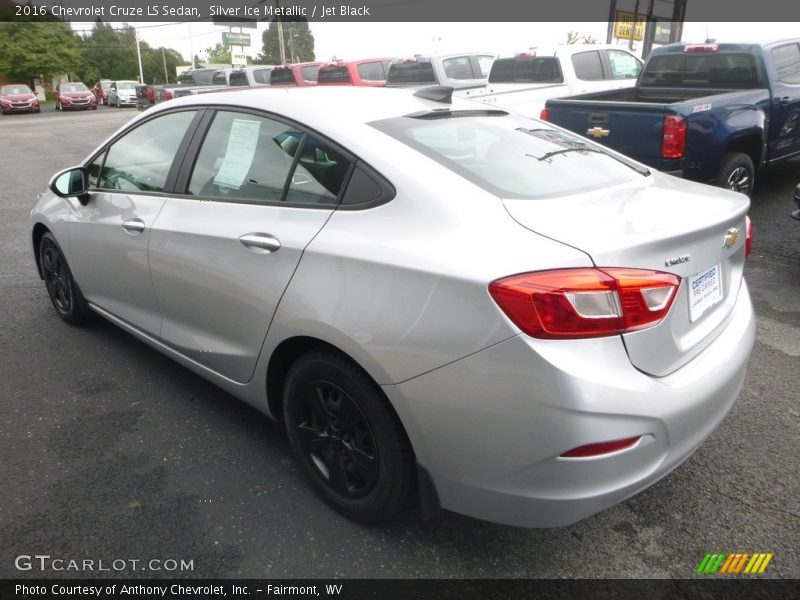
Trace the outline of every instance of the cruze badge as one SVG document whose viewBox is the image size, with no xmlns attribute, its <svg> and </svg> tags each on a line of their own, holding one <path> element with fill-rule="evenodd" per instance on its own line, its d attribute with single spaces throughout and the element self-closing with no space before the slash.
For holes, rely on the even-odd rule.
<svg viewBox="0 0 800 600">
<path fill-rule="evenodd" d="M 690 254 L 678 256 L 677 257 L 669 258 L 665 260 L 665 266 L 668 267 L 688 262 L 690 261 Z"/>
<path fill-rule="evenodd" d="M 732 247 L 738 242 L 739 232 L 737 228 L 730 228 L 726 233 L 723 239 L 723 247 L 728 248 Z"/>
</svg>

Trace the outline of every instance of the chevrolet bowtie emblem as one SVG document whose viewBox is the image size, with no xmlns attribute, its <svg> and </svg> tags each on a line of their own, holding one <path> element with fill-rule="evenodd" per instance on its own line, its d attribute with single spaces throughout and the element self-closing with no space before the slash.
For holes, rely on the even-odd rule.
<svg viewBox="0 0 800 600">
<path fill-rule="evenodd" d="M 597 138 L 607 137 L 611 131 L 600 127 L 596 126 L 587 130 L 586 134 L 592 137 Z"/>
<path fill-rule="evenodd" d="M 728 248 L 732 247 L 738 242 L 739 232 L 737 228 L 730 228 L 726 233 L 723 239 L 723 247 Z"/>
</svg>

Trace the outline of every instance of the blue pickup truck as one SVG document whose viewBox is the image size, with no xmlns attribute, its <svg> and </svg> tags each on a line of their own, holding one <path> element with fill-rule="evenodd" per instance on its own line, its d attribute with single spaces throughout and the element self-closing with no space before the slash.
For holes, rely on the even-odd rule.
<svg viewBox="0 0 800 600">
<path fill-rule="evenodd" d="M 650 54 L 635 87 L 616 91 L 593 93 L 548 100 L 541 118 L 588 137 L 654 168 L 692 180 L 728 188 L 750 195 L 756 176 L 764 167 L 800 155 L 800 38 L 760 44 L 680 43 L 661 47 Z"/>
</svg>

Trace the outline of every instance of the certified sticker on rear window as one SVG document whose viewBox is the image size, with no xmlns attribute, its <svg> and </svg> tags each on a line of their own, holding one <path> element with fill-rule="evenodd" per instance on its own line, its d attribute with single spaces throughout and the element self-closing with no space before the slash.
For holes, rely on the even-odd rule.
<svg viewBox="0 0 800 600">
<path fill-rule="evenodd" d="M 694 322 L 698 319 L 707 311 L 722 300 L 723 294 L 721 276 L 721 266 L 717 264 L 707 270 L 689 277 L 688 281 L 690 321 Z"/>
</svg>

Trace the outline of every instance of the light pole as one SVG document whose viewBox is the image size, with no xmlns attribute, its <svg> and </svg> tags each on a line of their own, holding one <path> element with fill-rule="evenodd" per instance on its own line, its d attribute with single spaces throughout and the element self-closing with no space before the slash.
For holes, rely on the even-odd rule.
<svg viewBox="0 0 800 600">
<path fill-rule="evenodd" d="M 139 36 L 138 31 L 134 26 L 135 37 L 136 43 L 139 72 L 140 83 L 144 84 L 143 72 Z"/>
</svg>

